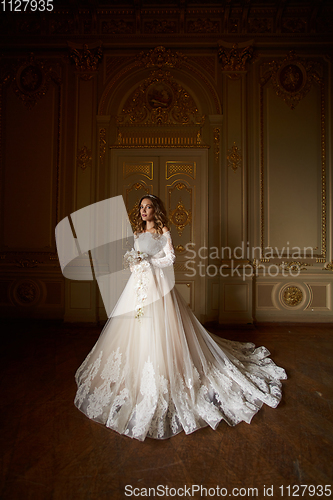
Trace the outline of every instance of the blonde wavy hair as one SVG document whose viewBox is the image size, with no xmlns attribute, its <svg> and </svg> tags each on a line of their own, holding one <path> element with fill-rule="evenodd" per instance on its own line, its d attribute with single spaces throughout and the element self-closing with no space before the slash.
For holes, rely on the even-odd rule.
<svg viewBox="0 0 333 500">
<path fill-rule="evenodd" d="M 169 221 L 167 215 L 166 210 L 163 203 L 161 199 L 154 195 L 145 195 L 140 199 L 134 219 L 134 232 L 139 233 L 144 232 L 146 227 L 146 221 L 142 220 L 140 212 L 140 207 L 143 199 L 149 199 L 155 211 L 154 214 L 154 229 L 158 234 L 162 234 L 163 232 L 162 230 L 164 226 L 169 227 Z"/>
</svg>

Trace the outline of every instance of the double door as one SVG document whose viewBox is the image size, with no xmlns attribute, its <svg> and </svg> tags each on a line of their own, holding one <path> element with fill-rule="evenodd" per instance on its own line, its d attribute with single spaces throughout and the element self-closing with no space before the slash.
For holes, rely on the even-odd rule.
<svg viewBox="0 0 333 500">
<path fill-rule="evenodd" d="M 206 283 L 204 277 L 200 276 L 197 259 L 193 257 L 193 250 L 197 254 L 200 247 L 206 246 L 208 221 L 207 210 L 208 206 L 207 197 L 207 150 L 203 149 L 194 150 L 190 149 L 166 149 L 116 149 L 111 151 L 112 177 L 112 184 L 116 189 L 113 195 L 122 195 L 126 205 L 131 220 L 141 197 L 147 194 L 154 194 L 163 200 L 170 222 L 170 229 L 176 253 L 175 274 L 177 288 L 199 319 L 203 319 L 205 312 Z"/>
</svg>

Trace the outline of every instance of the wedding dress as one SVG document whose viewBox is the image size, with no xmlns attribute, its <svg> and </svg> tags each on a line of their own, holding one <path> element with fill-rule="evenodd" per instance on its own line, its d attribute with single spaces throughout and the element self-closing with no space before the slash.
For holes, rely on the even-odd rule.
<svg viewBox="0 0 333 500">
<path fill-rule="evenodd" d="M 281 380 L 287 378 L 284 369 L 277 366 L 268 357 L 271 353 L 264 347 L 255 348 L 252 343 L 242 343 L 222 339 L 206 331 L 176 289 L 168 290 L 168 275 L 165 271 L 172 266 L 175 258 L 170 232 L 160 235 L 147 232 L 135 236 L 135 249 L 148 255 L 140 263 L 131 267 L 132 273 L 120 298 L 95 345 L 76 373 L 78 388 L 74 404 L 90 418 L 122 434 L 142 441 L 147 437 L 162 439 L 172 437 L 183 430 L 188 434 L 208 425 L 215 429 L 222 419 L 232 426 L 242 421 L 249 423 L 263 403 L 276 408 L 281 398 Z M 133 311 L 122 314 L 122 308 L 128 309 L 128 304 L 133 304 Z"/>
</svg>

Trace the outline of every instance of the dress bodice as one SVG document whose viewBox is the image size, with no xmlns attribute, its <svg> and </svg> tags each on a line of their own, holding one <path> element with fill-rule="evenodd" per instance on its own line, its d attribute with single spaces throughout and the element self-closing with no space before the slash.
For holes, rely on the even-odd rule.
<svg viewBox="0 0 333 500">
<path fill-rule="evenodd" d="M 150 258 L 151 263 L 156 267 L 166 267 L 172 265 L 175 260 L 175 254 L 174 249 L 172 244 L 171 235 L 169 231 L 168 231 L 160 235 L 160 234 L 146 232 L 140 233 L 135 236 L 135 250 L 146 253 Z"/>
<path fill-rule="evenodd" d="M 160 235 L 147 232 L 143 232 L 136 235 L 135 240 L 135 249 L 141 252 L 145 252 L 150 256 L 154 256 L 159 254 L 163 249 L 167 242 L 167 238 L 165 235 L 166 233 Z"/>
</svg>

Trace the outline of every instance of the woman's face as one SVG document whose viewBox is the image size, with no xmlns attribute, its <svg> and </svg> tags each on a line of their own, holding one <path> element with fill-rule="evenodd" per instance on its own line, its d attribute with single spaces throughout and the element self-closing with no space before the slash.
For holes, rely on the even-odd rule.
<svg viewBox="0 0 333 500">
<path fill-rule="evenodd" d="M 141 201 L 140 210 L 140 214 L 142 218 L 142 220 L 147 221 L 152 221 L 154 220 L 154 216 L 155 210 L 149 198 L 145 198 Z"/>
</svg>

